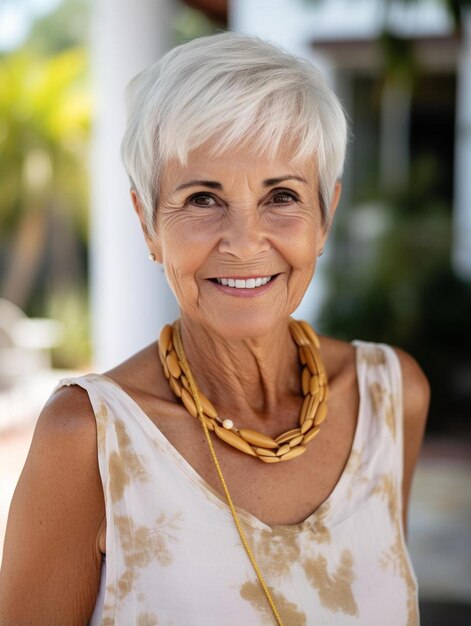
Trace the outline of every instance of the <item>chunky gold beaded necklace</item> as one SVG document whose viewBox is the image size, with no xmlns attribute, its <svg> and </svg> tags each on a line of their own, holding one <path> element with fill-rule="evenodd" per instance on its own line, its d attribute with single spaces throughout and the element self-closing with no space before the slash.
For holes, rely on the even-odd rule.
<svg viewBox="0 0 471 626">
<path fill-rule="evenodd" d="M 240 522 L 214 450 L 209 431 L 214 431 L 219 438 L 235 448 L 268 463 L 278 462 L 295 458 L 305 451 L 307 443 L 317 435 L 320 423 L 325 420 L 327 408 L 327 377 L 320 357 L 318 337 L 307 322 L 290 319 L 289 326 L 291 334 L 298 347 L 299 357 L 303 367 L 301 380 L 304 399 L 299 420 L 299 427 L 285 432 L 274 439 L 251 429 L 235 429 L 231 420 L 221 420 L 212 404 L 198 389 L 184 352 L 180 332 L 180 320 L 163 327 L 159 340 L 159 353 L 164 372 L 175 395 L 180 398 L 188 412 L 199 419 L 203 427 L 213 460 L 239 535 L 271 608 L 278 626 L 284 626 L 280 615 L 248 542 Z"/>
<path fill-rule="evenodd" d="M 290 317 L 289 326 L 291 334 L 298 347 L 299 358 L 303 366 L 301 380 L 304 399 L 300 414 L 298 427 L 282 433 L 274 438 L 252 429 L 235 427 L 232 420 L 219 417 L 215 408 L 206 396 L 196 388 L 193 390 L 183 364 L 187 363 L 181 339 L 178 320 L 172 325 L 165 325 L 160 333 L 159 352 L 164 373 L 174 394 L 180 399 L 187 410 L 193 417 L 198 418 L 197 401 L 198 396 L 203 410 L 202 420 L 210 431 L 214 432 L 218 438 L 235 448 L 249 455 L 257 457 L 265 463 L 274 463 L 293 459 L 305 452 L 307 443 L 318 434 L 320 425 L 324 421 L 327 411 L 327 379 L 319 351 L 319 340 L 313 329 L 304 321 L 297 321 Z"/>
</svg>

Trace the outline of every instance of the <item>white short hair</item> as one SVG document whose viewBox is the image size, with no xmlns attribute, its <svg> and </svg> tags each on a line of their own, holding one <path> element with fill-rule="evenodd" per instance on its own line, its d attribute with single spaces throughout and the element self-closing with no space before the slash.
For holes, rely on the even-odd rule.
<svg viewBox="0 0 471 626">
<path fill-rule="evenodd" d="M 125 90 L 128 113 L 127 127 L 121 146 L 123 161 L 131 183 L 144 209 L 147 231 L 154 238 L 156 210 L 159 200 L 159 184 L 162 168 L 169 159 L 177 157 L 185 165 L 189 151 L 209 142 L 215 156 L 248 142 L 256 151 L 274 155 L 282 145 L 294 146 L 293 159 L 315 156 L 317 164 L 320 202 L 324 224 L 329 220 L 328 210 L 336 180 L 342 175 L 347 139 L 347 122 L 342 106 L 318 68 L 308 61 L 292 55 L 259 37 L 229 32 L 199 38 L 173 48 L 158 61 L 133 78 Z"/>
</svg>

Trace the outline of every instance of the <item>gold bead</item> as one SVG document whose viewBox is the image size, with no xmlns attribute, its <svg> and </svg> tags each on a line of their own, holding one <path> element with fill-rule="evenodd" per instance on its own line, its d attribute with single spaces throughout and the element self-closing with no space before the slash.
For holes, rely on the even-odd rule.
<svg viewBox="0 0 471 626">
<path fill-rule="evenodd" d="M 276 441 L 279 446 L 288 442 L 295 437 L 299 435 L 301 431 L 299 427 L 298 428 L 292 429 L 283 433 L 277 437 L 276 437 L 275 441 Z"/>
<path fill-rule="evenodd" d="M 283 444 L 278 450 L 276 453 L 277 456 L 280 456 L 286 453 L 291 450 L 291 448 L 289 444 Z"/>
<path fill-rule="evenodd" d="M 302 445 L 300 445 L 297 447 L 292 449 L 281 456 L 280 459 L 281 461 L 285 461 L 296 458 L 298 456 L 302 454 L 306 451 L 306 447 Z"/>
<path fill-rule="evenodd" d="M 273 463 L 280 462 L 281 460 L 281 458 L 276 456 L 259 456 L 258 458 L 262 461 L 266 463 Z"/>
<path fill-rule="evenodd" d="M 167 352 L 172 341 L 172 334 L 173 330 L 171 325 L 167 324 L 162 329 L 160 333 L 159 340 L 159 348 L 162 354 L 165 356 Z"/>
<path fill-rule="evenodd" d="M 288 442 L 291 448 L 292 448 L 296 446 L 302 442 L 304 438 L 304 436 L 305 435 L 301 434 L 291 439 Z"/>
<path fill-rule="evenodd" d="M 178 361 L 175 351 L 168 352 L 166 359 L 166 363 L 170 373 L 172 377 L 178 379 L 182 373 Z"/>
<path fill-rule="evenodd" d="M 304 435 L 303 444 L 307 444 L 310 441 L 319 433 L 320 427 L 314 427 L 314 428 L 310 430 Z"/>
<path fill-rule="evenodd" d="M 252 456 L 257 457 L 256 453 L 254 451 L 248 443 L 231 430 L 227 430 L 216 425 L 214 431 L 218 437 L 227 443 L 235 448 Z"/>
<path fill-rule="evenodd" d="M 312 418 L 310 419 L 306 419 L 303 423 L 301 427 L 301 434 L 303 434 L 303 435 L 310 429 L 313 424 L 313 420 Z"/>
<path fill-rule="evenodd" d="M 194 417 L 197 417 L 198 415 L 197 409 L 194 401 L 193 398 L 188 391 L 184 388 L 182 388 L 181 394 L 182 392 L 181 398 L 185 407 L 190 414 Z"/>
<path fill-rule="evenodd" d="M 258 458 L 262 461 L 266 463 L 276 463 L 281 461 L 281 458 L 276 456 L 259 456 Z"/>
<path fill-rule="evenodd" d="M 257 431 L 250 429 L 239 429 L 239 435 L 243 437 L 247 442 L 253 445 L 264 448 L 277 448 L 278 446 L 277 442 L 270 437 Z"/>
<path fill-rule="evenodd" d="M 216 418 L 217 416 L 217 412 L 215 408 L 209 400 L 204 394 L 200 392 L 199 395 L 201 404 L 203 408 L 204 413 L 208 416 L 212 418 Z"/>
<path fill-rule="evenodd" d="M 314 330 L 311 327 L 306 321 L 300 319 L 299 324 L 306 335 L 312 342 L 317 347 L 315 348 L 320 349 L 320 345 L 318 337 Z"/>
</svg>

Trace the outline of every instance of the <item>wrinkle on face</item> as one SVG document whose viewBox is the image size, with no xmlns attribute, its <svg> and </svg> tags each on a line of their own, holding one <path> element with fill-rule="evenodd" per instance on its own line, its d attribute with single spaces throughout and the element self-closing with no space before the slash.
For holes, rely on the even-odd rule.
<svg viewBox="0 0 471 626">
<path fill-rule="evenodd" d="M 198 315 L 198 306 L 204 307 L 208 294 L 200 292 L 206 278 L 213 276 L 222 276 L 226 271 L 240 275 L 257 273 L 268 275 L 282 271 L 290 274 L 292 269 L 283 255 L 278 239 L 287 241 L 288 248 L 302 248 L 306 258 L 302 262 L 303 277 L 298 287 L 298 272 L 294 273 L 293 297 L 284 297 L 281 309 L 288 306 L 294 311 L 311 279 L 316 259 L 317 241 L 323 230 L 318 195 L 317 172 L 313 158 L 299 163 L 292 162 L 288 153 L 271 160 L 252 154 L 250 150 L 235 150 L 214 159 L 202 148 L 190 153 L 187 165 L 183 166 L 174 158 L 164 168 L 161 180 L 160 199 L 158 210 L 158 228 L 163 259 L 169 281 L 183 309 Z M 300 200 L 288 208 L 273 210 L 273 204 L 267 205 L 267 199 L 273 195 L 273 190 L 263 187 L 262 180 L 289 174 L 307 179 L 308 185 L 296 179 L 278 183 L 277 188 L 293 191 Z M 261 237 L 261 249 L 243 258 L 234 258 L 224 239 L 236 237 L 239 230 L 242 236 Z M 198 186 L 173 192 L 178 185 L 189 180 L 217 180 L 224 186 L 222 191 Z M 196 193 L 212 194 L 216 200 L 208 200 L 219 208 L 188 205 L 188 198 Z M 202 319 L 212 307 L 209 301 L 206 310 L 201 312 Z M 188 254 L 179 254 L 177 243 L 183 248 Z"/>
<path fill-rule="evenodd" d="M 176 159 L 170 160 L 162 170 L 157 223 L 159 255 L 163 262 L 167 278 L 180 306 L 183 342 L 193 372 L 202 388 L 208 388 L 217 405 L 220 395 L 241 397 L 239 375 L 248 386 L 237 409 L 254 421 L 274 412 L 280 397 L 299 395 L 299 386 L 295 390 L 290 372 L 296 373 L 299 364 L 297 352 L 288 331 L 288 319 L 300 303 L 314 275 L 318 251 L 326 236 L 319 200 L 316 161 L 315 157 L 294 161 L 290 150 L 281 151 L 273 158 L 255 153 L 248 148 L 238 148 L 214 158 L 205 146 L 190 152 L 185 166 Z M 273 284 L 262 291 L 236 295 L 218 287 L 215 278 L 254 278 L 274 275 Z M 177 187 L 191 180 L 219 181 L 223 189 L 198 185 L 175 191 Z M 308 182 L 294 179 L 275 182 L 281 176 L 299 176 Z M 222 379 L 222 371 L 230 375 L 229 381 Z M 273 188 L 263 184 L 268 180 L 273 181 Z M 290 397 L 290 408 L 296 403 Z M 213 361 L 223 365 L 212 367 Z M 198 204 L 194 194 L 200 194 Z"/>
</svg>

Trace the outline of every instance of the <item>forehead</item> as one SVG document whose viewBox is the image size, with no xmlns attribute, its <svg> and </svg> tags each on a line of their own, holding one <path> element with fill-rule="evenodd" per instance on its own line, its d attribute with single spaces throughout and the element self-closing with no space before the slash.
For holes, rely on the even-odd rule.
<svg viewBox="0 0 471 626">
<path fill-rule="evenodd" d="M 248 179 L 254 182 L 282 176 L 291 175 L 302 177 L 311 185 L 317 185 L 317 169 L 315 157 L 293 159 L 293 150 L 288 148 L 281 148 L 274 156 L 267 153 L 257 153 L 248 146 L 225 151 L 215 155 L 211 151 L 211 146 L 206 145 L 189 151 L 186 164 L 182 164 L 177 158 L 170 159 L 162 169 L 161 186 L 162 191 L 172 191 L 178 184 L 191 180 L 212 180 L 221 182 L 225 181 L 229 183 L 234 180 Z"/>
</svg>

